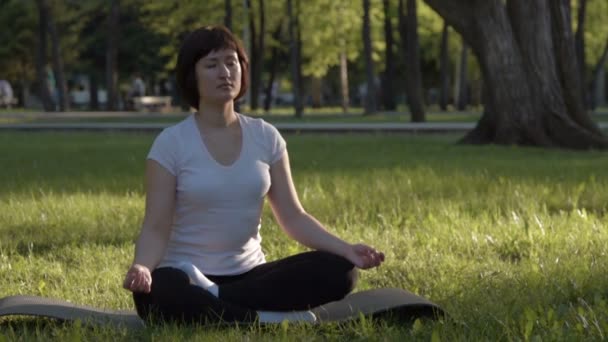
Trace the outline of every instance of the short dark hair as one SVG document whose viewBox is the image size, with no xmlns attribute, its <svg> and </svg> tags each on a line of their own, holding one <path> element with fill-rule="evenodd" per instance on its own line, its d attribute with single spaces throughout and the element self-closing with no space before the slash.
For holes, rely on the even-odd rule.
<svg viewBox="0 0 608 342">
<path fill-rule="evenodd" d="M 238 94 L 235 100 L 240 98 L 246 93 L 249 83 L 249 61 L 245 51 L 241 43 L 232 33 L 229 29 L 221 25 L 215 26 L 206 26 L 197 29 L 188 34 L 182 43 L 178 56 L 176 67 L 176 81 L 182 95 L 189 105 L 198 110 L 199 104 L 199 94 L 196 80 L 195 67 L 196 63 L 211 52 L 223 49 L 231 49 L 236 51 L 242 71 L 241 80 L 241 86 Z"/>
</svg>

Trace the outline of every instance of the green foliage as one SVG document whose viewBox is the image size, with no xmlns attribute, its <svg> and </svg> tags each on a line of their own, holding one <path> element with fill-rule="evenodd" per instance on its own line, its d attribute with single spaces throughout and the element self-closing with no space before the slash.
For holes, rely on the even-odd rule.
<svg viewBox="0 0 608 342">
<path fill-rule="evenodd" d="M 400 287 L 428 297 L 443 306 L 451 316 L 448 320 L 433 322 L 419 320 L 408 326 L 384 322 L 374 322 L 364 317 L 343 325 L 304 326 L 282 325 L 267 327 L 201 328 L 153 327 L 137 332 L 122 329 L 86 328 L 80 324 L 61 324 L 46 320 L 17 318 L 1 319 L 0 334 L 10 340 L 372 340 L 603 340 L 608 334 L 607 260 L 608 246 L 607 218 L 608 188 L 608 157 L 602 152 L 583 153 L 511 147 L 454 145 L 455 136 L 307 135 L 287 135 L 296 187 L 305 208 L 335 233 L 352 241 L 367 241 L 386 253 L 386 262 L 381 268 L 362 272 L 358 289 L 381 287 Z M 12 294 L 38 294 L 90 305 L 116 309 L 133 309 L 131 296 L 119 285 L 133 255 L 133 243 L 143 215 L 143 163 L 154 135 L 44 133 L 3 133 L 0 137 L 0 161 L 4 169 L 0 185 L 0 297 Z M 304 250 L 280 231 L 266 206 L 262 217 L 264 248 L 270 260 Z"/>
<path fill-rule="evenodd" d="M 606 24 L 608 21 L 608 2 L 603 0 L 588 0 L 585 33 L 585 40 L 586 62 L 592 69 L 598 62 L 608 41 L 608 25 Z"/>
<path fill-rule="evenodd" d="M 175 66 L 177 59 L 177 54 L 181 41 L 187 33 L 201 26 L 206 25 L 223 24 L 224 12 L 224 0 L 202 1 L 154 0 L 145 1 L 138 0 L 141 11 L 142 19 L 143 23 L 166 39 L 157 53 L 167 59 L 164 65 L 164 70 L 172 70 Z M 242 22 L 239 20 L 232 20 L 235 24 L 235 32 L 242 28 Z M 239 18 L 240 12 L 236 11 L 232 14 L 235 19 Z"/>
<path fill-rule="evenodd" d="M 7 29 L 0 30 L 0 68 L 0 78 L 5 78 L 13 81 L 22 80 L 30 81 L 35 78 L 34 69 L 35 71 L 34 62 L 36 52 L 34 48 L 37 40 L 37 18 L 34 4 L 30 1 L 12 0 L 0 1 L 0 24 Z"/>
<path fill-rule="evenodd" d="M 349 60 L 357 60 L 362 49 L 361 36 L 361 28 L 362 22 L 360 1 L 348 1 L 314 0 L 313 3 L 307 2 L 306 6 L 301 6 L 300 20 L 302 39 L 303 55 L 307 61 L 303 68 L 303 74 L 318 77 L 324 76 L 332 66 L 339 65 L 339 57 L 342 50 L 346 53 Z"/>
</svg>

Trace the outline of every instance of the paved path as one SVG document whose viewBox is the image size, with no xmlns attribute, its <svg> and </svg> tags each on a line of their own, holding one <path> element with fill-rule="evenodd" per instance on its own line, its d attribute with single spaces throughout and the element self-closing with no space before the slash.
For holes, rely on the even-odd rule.
<svg viewBox="0 0 608 342">
<path fill-rule="evenodd" d="M 455 132 L 465 132 L 475 128 L 476 122 L 436 122 L 414 123 L 291 123 L 278 123 L 273 123 L 281 132 L 290 133 L 338 133 L 359 132 L 363 133 L 380 132 L 409 133 L 432 133 Z M 102 123 L 86 122 L 78 123 L 56 122 L 54 123 L 28 123 L 0 124 L 0 131 L 114 131 L 157 132 L 168 126 L 175 124 L 174 122 L 164 123 Z M 95 113 L 83 112 L 54 113 L 26 113 L 2 114 L 3 118 L 28 119 L 55 119 L 92 117 L 97 118 L 132 118 L 137 121 L 147 118 L 170 117 L 185 117 L 186 113 L 166 114 L 123 112 L 101 112 Z M 608 130 L 608 122 L 598 123 L 601 129 Z M 345 117 L 349 115 L 339 114 L 335 117 Z M 351 116 L 360 116 L 353 113 Z"/>
</svg>

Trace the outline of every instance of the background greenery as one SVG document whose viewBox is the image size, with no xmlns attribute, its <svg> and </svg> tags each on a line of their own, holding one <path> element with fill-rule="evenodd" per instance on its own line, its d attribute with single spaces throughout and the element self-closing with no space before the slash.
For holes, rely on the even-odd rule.
<svg viewBox="0 0 608 342">
<path fill-rule="evenodd" d="M 232 328 L 152 328 L 136 332 L 20 318 L 0 318 L 0 340 L 122 340 L 145 339 L 178 340 L 308 339 L 329 340 L 407 339 L 434 340 L 602 340 L 608 335 L 608 234 L 606 230 L 608 194 L 608 156 L 598 152 L 580 153 L 490 146 L 478 147 L 453 145 L 458 136 L 366 135 L 291 135 L 287 138 L 297 190 L 305 207 L 333 231 L 351 241 L 365 241 L 386 252 L 386 263 L 378 269 L 363 272 L 358 290 L 380 287 L 402 287 L 437 302 L 450 314 L 451 319 L 440 322 L 417 321 L 412 327 L 362 319 L 345 325 Z M 0 133 L 0 278 L 0 297 L 16 294 L 41 295 L 104 308 L 133 309 L 130 294 L 121 288 L 122 278 L 132 260 L 133 246 L 143 215 L 143 164 L 153 135 L 90 133 L 50 133 Z M 263 246 L 270 260 L 304 250 L 280 232 L 266 207 L 263 219 Z"/>
</svg>

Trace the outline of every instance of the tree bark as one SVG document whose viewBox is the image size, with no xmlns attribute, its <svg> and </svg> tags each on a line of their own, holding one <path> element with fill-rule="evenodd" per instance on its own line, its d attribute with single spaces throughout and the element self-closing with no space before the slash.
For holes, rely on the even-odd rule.
<svg viewBox="0 0 608 342">
<path fill-rule="evenodd" d="M 246 1 L 249 11 L 250 41 L 251 50 L 250 54 L 251 60 L 251 64 L 250 100 L 250 106 L 251 110 L 255 110 L 259 107 L 258 102 L 260 91 L 262 70 L 263 66 L 263 52 L 265 48 L 265 7 L 264 0 L 258 0 L 259 20 L 260 20 L 259 31 L 255 24 L 256 13 L 253 8 L 250 0 Z"/>
<path fill-rule="evenodd" d="M 94 72 L 90 73 L 90 78 L 89 87 L 90 99 L 89 106 L 90 110 L 95 111 L 99 110 L 99 101 L 98 97 L 99 83 L 99 78 L 97 72 Z"/>
<path fill-rule="evenodd" d="M 570 8 L 570 0 L 555 0 L 549 2 L 553 35 L 553 41 L 562 88 L 562 92 L 566 101 L 566 105 L 571 118 L 579 125 L 595 134 L 602 135 L 602 133 L 595 122 L 591 119 L 586 110 L 585 100 L 582 95 L 584 86 L 578 72 L 574 40 L 571 27 Z"/>
<path fill-rule="evenodd" d="M 349 95 L 348 67 L 348 63 L 346 54 L 344 45 L 340 55 L 340 74 L 341 96 L 341 104 L 343 113 L 348 113 L 349 108 L 350 104 Z"/>
<path fill-rule="evenodd" d="M 597 107 L 606 105 L 607 101 L 606 100 L 606 72 L 604 68 L 603 68 L 596 74 L 593 86 L 593 101 L 592 105 L 595 106 L 594 111 Z"/>
<path fill-rule="evenodd" d="M 55 75 L 58 99 L 57 98 L 59 109 L 60 111 L 64 112 L 69 110 L 69 97 L 61 53 L 60 41 L 53 15 L 51 10 L 49 8 L 48 19 L 48 30 L 51 38 L 53 71 Z"/>
<path fill-rule="evenodd" d="M 417 9 L 416 0 L 400 0 L 400 17 L 405 27 L 406 40 L 404 46 L 405 50 L 406 68 L 406 92 L 411 115 L 412 122 L 422 122 L 426 121 L 425 115 L 423 90 L 422 83 L 422 76 L 420 68 L 420 58 L 418 34 Z M 403 1 L 406 1 L 407 10 L 407 14 L 403 15 Z"/>
<path fill-rule="evenodd" d="M 54 104 L 50 92 L 50 88 L 48 83 L 47 66 L 48 63 L 47 58 L 47 31 L 50 8 L 47 0 L 37 0 L 38 11 L 39 13 L 38 38 L 38 45 L 36 63 L 36 71 L 39 96 L 45 111 L 54 111 Z"/>
<path fill-rule="evenodd" d="M 312 76 L 314 77 L 311 77 L 311 92 L 312 108 L 319 108 L 323 105 L 322 92 L 322 88 L 323 84 L 322 82 L 322 78 L 316 77 Z"/>
<path fill-rule="evenodd" d="M 605 65 L 608 60 L 608 40 L 607 40 L 601 57 L 600 58 L 594 69 L 590 93 L 592 94 L 591 109 L 595 110 L 597 106 L 605 104 L 605 91 L 604 87 L 605 83 Z"/>
<path fill-rule="evenodd" d="M 479 61 L 487 90 L 485 111 L 475 129 L 467 134 L 462 141 L 466 143 L 486 143 L 528 145 L 577 149 L 608 148 L 608 140 L 597 128 L 587 113 L 582 110 L 577 78 L 572 79 L 572 70 L 577 77 L 574 53 L 574 45 L 565 6 L 568 0 L 509 0 L 506 4 L 501 0 L 426 0 L 444 19 L 462 35 Z"/>
<path fill-rule="evenodd" d="M 119 26 L 119 0 L 111 0 L 110 7 L 107 23 L 106 56 L 106 84 L 107 96 L 106 109 L 110 111 L 114 111 L 118 109 L 117 102 L 118 104 L 117 83 L 117 57 Z"/>
<path fill-rule="evenodd" d="M 440 91 L 440 98 L 439 103 L 441 111 L 446 111 L 448 106 L 449 98 L 449 56 L 449 45 L 448 47 L 449 39 L 449 25 L 444 20 L 444 25 L 442 33 L 441 43 L 440 60 L 440 80 L 441 84 Z"/>
<path fill-rule="evenodd" d="M 577 29 L 575 35 L 575 46 L 577 61 L 578 70 L 582 87 L 581 87 L 583 103 L 589 108 L 589 103 L 585 85 L 587 84 L 586 79 L 586 66 L 585 43 L 584 34 L 585 28 L 585 24 L 586 10 L 587 0 L 578 0 L 577 21 Z"/>
<path fill-rule="evenodd" d="M 297 40 L 297 21 L 296 17 L 298 14 L 293 12 L 293 0 L 287 0 L 287 7 L 289 22 L 289 38 L 290 44 L 291 66 L 292 85 L 293 89 L 295 115 L 297 118 L 301 118 L 303 114 L 303 110 L 301 94 L 301 86 L 299 67 L 300 62 L 298 49 L 300 44 Z"/>
<path fill-rule="evenodd" d="M 225 13 L 224 20 L 224 24 L 228 29 L 232 31 L 232 7 L 231 0 L 226 0 L 224 1 L 225 7 Z"/>
<path fill-rule="evenodd" d="M 279 47 L 275 44 L 272 49 L 268 83 L 265 89 L 264 105 L 264 109 L 267 113 L 270 110 L 272 102 L 272 95 L 273 87 L 276 76 L 277 67 L 279 51 Z M 279 41 L 283 25 L 283 21 L 282 20 L 277 28 L 273 33 L 273 39 L 275 42 Z"/>
<path fill-rule="evenodd" d="M 363 14 L 362 37 L 364 45 L 364 54 L 366 73 L 366 81 L 367 83 L 364 107 L 364 115 L 370 115 L 376 113 L 376 97 L 375 76 L 372 55 L 371 30 L 370 19 L 370 0 L 363 0 Z"/>
<path fill-rule="evenodd" d="M 391 21 L 390 10 L 390 0 L 383 0 L 384 18 L 384 32 L 386 49 L 385 58 L 385 68 L 382 80 L 382 97 L 384 110 L 394 111 L 396 109 L 394 85 L 393 78 L 395 74 L 393 46 L 394 46 L 393 29 Z"/>
<path fill-rule="evenodd" d="M 469 94 L 468 89 L 468 48 L 465 41 L 463 39 L 462 44 L 460 63 L 458 83 L 457 108 L 459 111 L 463 111 L 467 108 Z"/>
</svg>

